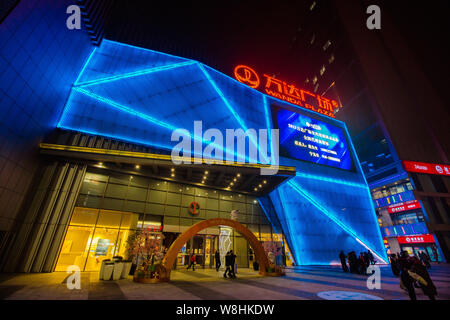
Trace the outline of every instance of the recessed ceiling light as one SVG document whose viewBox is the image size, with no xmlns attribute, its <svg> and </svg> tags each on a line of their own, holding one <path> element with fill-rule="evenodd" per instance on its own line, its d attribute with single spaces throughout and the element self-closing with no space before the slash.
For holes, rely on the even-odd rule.
<svg viewBox="0 0 450 320">
<path fill-rule="evenodd" d="M 209 172 L 207 171 L 205 171 L 205 175 L 209 174 Z"/>
<path fill-rule="evenodd" d="M 176 170 L 173 168 L 171 168 L 171 171 L 174 172 Z"/>
<path fill-rule="evenodd" d="M 175 174 L 173 173 L 172 172 L 171 177 L 175 177 Z"/>
<path fill-rule="evenodd" d="M 237 177 L 240 177 L 242 175 L 239 173 L 238 172 Z"/>
<path fill-rule="evenodd" d="M 135 165 L 135 167 L 136 169 L 140 169 L 140 165 Z"/>
</svg>

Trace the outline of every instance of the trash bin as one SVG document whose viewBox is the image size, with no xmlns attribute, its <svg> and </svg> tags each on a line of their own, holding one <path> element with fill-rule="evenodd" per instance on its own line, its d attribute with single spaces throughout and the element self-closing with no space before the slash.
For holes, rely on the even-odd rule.
<svg viewBox="0 0 450 320">
<path fill-rule="evenodd" d="M 114 262 L 114 266 L 112 278 L 114 280 L 119 280 L 121 278 L 124 264 L 122 261 L 123 260 L 119 260 Z"/>
<path fill-rule="evenodd" d="M 132 265 L 132 261 L 130 260 L 124 260 L 122 261 L 123 265 L 123 268 L 121 276 L 121 279 L 126 279 L 130 273 L 130 272 Z"/>
<path fill-rule="evenodd" d="M 99 280 L 103 280 L 103 276 L 104 268 L 106 262 L 110 262 L 110 259 L 105 259 L 104 261 L 103 259 L 101 266 L 99 274 Z"/>
<path fill-rule="evenodd" d="M 105 262 L 105 264 L 103 270 L 103 280 L 111 280 L 111 277 L 113 273 L 114 269 L 115 262 Z"/>
</svg>

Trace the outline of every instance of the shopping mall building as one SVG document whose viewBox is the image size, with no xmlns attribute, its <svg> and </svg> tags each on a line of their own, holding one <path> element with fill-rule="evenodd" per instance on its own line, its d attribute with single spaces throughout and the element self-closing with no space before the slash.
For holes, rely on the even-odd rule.
<svg viewBox="0 0 450 320">
<path fill-rule="evenodd" d="M 236 219 L 254 233 L 266 248 L 275 248 L 280 254 L 279 263 L 289 265 L 326 265 L 339 263 L 339 251 L 371 251 L 380 262 L 388 261 L 370 192 L 345 124 L 333 118 L 334 102 L 262 74 L 255 83 L 250 69 L 237 70 L 236 77 L 240 82 L 199 62 L 104 39 L 99 46 L 91 46 L 87 35 L 62 28 L 50 28 L 67 4 L 63 1 L 52 10 L 36 10 L 20 2 L 0 26 L 2 74 L 0 79 L 2 111 L 0 202 L 0 270 L 4 272 L 42 272 L 65 271 L 68 265 L 77 265 L 84 271 L 98 270 L 102 260 L 118 255 L 127 256 L 127 238 L 138 230 L 151 230 L 167 249 L 181 233 L 197 222 L 218 217 Z M 254 256 L 246 240 L 231 228 L 217 226 L 203 230 L 188 241 L 179 254 L 177 265 L 186 264 L 186 253 L 195 252 L 199 263 L 206 267 L 213 266 L 213 252 L 227 242 L 237 255 L 238 267 L 250 267 Z M 180 163 L 174 163 L 173 150 L 182 142 L 176 132 L 191 135 L 191 153 Z M 231 148 L 225 141 L 229 130 L 251 133 L 244 138 L 245 148 L 239 148 L 239 140 Z M 49 1 L 34 5 L 45 7 Z M 30 36 L 30 41 L 17 42 Z"/>
<path fill-rule="evenodd" d="M 103 259 L 127 255 L 127 237 L 137 229 L 152 229 L 168 248 L 176 237 L 190 226 L 202 220 L 220 217 L 229 218 L 232 210 L 238 210 L 237 220 L 247 226 L 263 244 L 267 242 L 278 247 L 285 264 L 314 265 L 337 263 L 340 250 L 360 252 L 370 250 L 382 261 L 387 259 L 369 190 L 344 123 L 310 110 L 313 102 L 307 108 L 271 97 L 198 62 L 120 43 L 106 40 L 93 50 L 74 82 L 63 111 L 56 126 L 40 145 L 40 156 L 43 162 L 24 208 L 26 220 L 33 223 L 21 223 L 4 270 L 32 272 L 65 271 L 68 265 L 77 265 L 84 271 L 98 270 Z M 232 161 L 209 162 L 207 157 L 201 158 L 201 151 L 209 145 L 206 136 L 209 128 L 225 134 L 227 129 L 260 130 L 269 128 L 269 139 L 279 140 L 279 168 L 269 175 L 261 174 L 269 165 L 260 149 L 264 140 L 260 134 L 246 138 L 247 148 L 234 148 Z M 213 252 L 219 248 L 220 237 L 229 237 L 241 267 L 248 267 L 253 257 L 246 240 L 230 229 L 218 227 L 206 229 L 189 241 L 179 254 L 178 264 L 186 264 L 185 253 L 194 251 L 200 264 L 206 267 L 213 265 Z M 199 143 L 201 149 L 192 148 L 196 162 L 186 161 L 175 165 L 172 151 L 180 140 L 172 138 L 174 131 L 181 128 L 193 134 L 193 145 Z M 211 155 L 215 161 L 230 151 L 217 149 Z M 203 135 L 194 129 L 194 121 L 202 121 Z M 259 153 L 257 159 L 252 158 L 251 150 L 255 145 Z M 276 151 L 270 148 L 272 159 Z M 278 139 L 273 130 L 279 129 Z"/>
</svg>

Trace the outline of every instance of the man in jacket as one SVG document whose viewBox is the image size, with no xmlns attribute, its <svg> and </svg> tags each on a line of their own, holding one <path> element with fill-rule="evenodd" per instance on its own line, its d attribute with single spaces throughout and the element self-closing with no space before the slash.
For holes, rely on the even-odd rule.
<svg viewBox="0 0 450 320">
<path fill-rule="evenodd" d="M 215 255 L 215 261 L 216 271 L 218 272 L 221 265 L 220 256 L 220 254 L 218 250 L 216 250 Z"/>
</svg>

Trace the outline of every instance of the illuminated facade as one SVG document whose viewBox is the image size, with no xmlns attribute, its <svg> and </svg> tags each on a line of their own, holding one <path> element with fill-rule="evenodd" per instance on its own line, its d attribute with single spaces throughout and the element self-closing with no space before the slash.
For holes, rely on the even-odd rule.
<svg viewBox="0 0 450 320">
<path fill-rule="evenodd" d="M 280 166 L 295 167 L 296 173 L 268 192 L 255 188 L 255 193 L 262 210 L 272 225 L 274 232 L 285 236 L 294 263 L 303 265 L 314 264 L 328 264 L 337 262 L 340 250 L 357 252 L 371 250 L 379 260 L 387 260 L 367 185 L 344 123 L 271 97 L 250 88 L 198 62 L 120 43 L 104 40 L 101 46 L 93 51 L 75 82 L 64 111 L 58 124 L 58 128 L 148 146 L 162 154 L 167 154 L 174 145 L 170 138 L 172 131 L 178 128 L 192 129 L 194 120 L 202 120 L 204 128 L 217 128 L 224 131 L 228 128 L 259 129 L 272 129 L 276 127 L 273 122 L 273 111 L 280 108 L 307 118 L 313 122 L 331 127 L 340 132 L 341 141 L 335 142 L 336 147 L 345 145 L 345 166 L 339 167 L 309 159 L 280 156 Z"/>
</svg>

